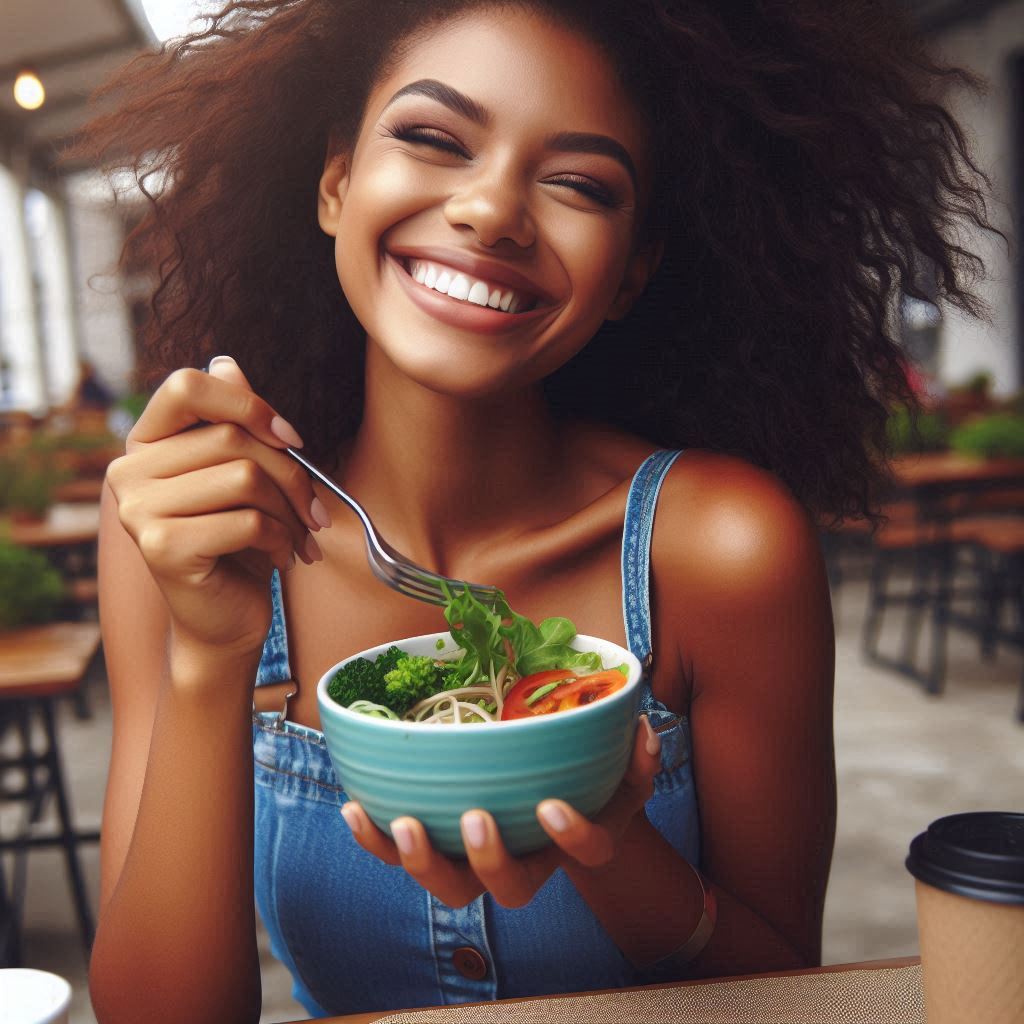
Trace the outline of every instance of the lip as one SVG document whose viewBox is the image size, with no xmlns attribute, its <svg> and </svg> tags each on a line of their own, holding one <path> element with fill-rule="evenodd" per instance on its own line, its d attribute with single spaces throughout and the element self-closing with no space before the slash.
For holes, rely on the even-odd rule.
<svg viewBox="0 0 1024 1024">
<path fill-rule="evenodd" d="M 385 261 L 396 277 L 399 284 L 419 308 L 432 317 L 450 326 L 484 334 L 498 334 L 511 332 L 521 327 L 528 326 L 551 314 L 553 306 L 540 306 L 527 312 L 514 314 L 464 301 L 456 300 L 415 282 L 399 260 L 397 253 L 385 252 Z M 468 273 L 474 272 L 436 256 L 436 262 L 442 262 Z M 512 288 L 516 288 L 512 282 L 491 277 L 495 284 L 506 284 Z M 420 256 L 402 257 L 429 259 L 426 255 Z"/>
<path fill-rule="evenodd" d="M 387 254 L 399 260 L 422 260 L 445 264 L 469 276 L 499 285 L 537 299 L 538 305 L 554 305 L 558 300 L 536 282 L 525 275 L 501 263 L 489 260 L 460 249 L 432 246 L 418 247 L 388 247 Z"/>
</svg>

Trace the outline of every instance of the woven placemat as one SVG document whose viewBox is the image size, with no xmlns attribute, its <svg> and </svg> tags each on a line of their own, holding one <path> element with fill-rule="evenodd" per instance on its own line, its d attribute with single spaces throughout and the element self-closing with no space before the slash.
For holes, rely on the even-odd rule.
<svg viewBox="0 0 1024 1024">
<path fill-rule="evenodd" d="M 376 1024 L 925 1024 L 920 965 L 712 983 L 696 986 L 651 989 L 586 996 L 577 995 L 511 1003 L 469 1006 L 448 1006 L 430 1010 L 399 1013 L 380 1018 Z"/>
</svg>

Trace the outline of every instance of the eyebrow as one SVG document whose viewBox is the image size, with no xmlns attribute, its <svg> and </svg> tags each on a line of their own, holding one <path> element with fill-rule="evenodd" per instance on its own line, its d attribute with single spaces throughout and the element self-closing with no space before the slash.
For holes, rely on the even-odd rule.
<svg viewBox="0 0 1024 1024">
<path fill-rule="evenodd" d="M 439 103 L 456 113 L 481 126 L 489 125 L 492 116 L 483 106 L 464 94 L 440 81 L 432 79 L 422 79 L 409 84 L 398 90 L 386 104 L 385 110 L 402 97 L 413 95 L 423 96 Z M 635 164 L 623 145 L 611 137 L 595 133 L 575 132 L 560 132 L 545 138 L 546 148 L 560 151 L 600 155 L 616 160 L 627 171 L 635 188 L 639 187 Z"/>
</svg>

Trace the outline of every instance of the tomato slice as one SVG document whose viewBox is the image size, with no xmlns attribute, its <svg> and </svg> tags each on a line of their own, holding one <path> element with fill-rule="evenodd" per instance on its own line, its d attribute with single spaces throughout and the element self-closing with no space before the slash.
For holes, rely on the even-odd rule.
<svg viewBox="0 0 1024 1024">
<path fill-rule="evenodd" d="M 505 721 L 554 713 L 586 705 L 611 694 L 622 688 L 626 682 L 626 676 L 615 668 L 579 677 L 568 670 L 552 670 L 536 673 L 520 680 L 505 698 L 501 718 Z M 551 686 L 550 690 L 537 697 L 537 692 Z"/>
</svg>

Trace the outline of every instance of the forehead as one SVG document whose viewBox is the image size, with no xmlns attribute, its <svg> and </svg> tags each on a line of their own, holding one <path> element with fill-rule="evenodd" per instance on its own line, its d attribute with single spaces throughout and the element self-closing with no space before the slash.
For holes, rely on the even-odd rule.
<svg viewBox="0 0 1024 1024">
<path fill-rule="evenodd" d="M 431 28 L 403 45 L 401 56 L 375 85 L 369 100 L 368 114 L 375 116 L 401 86 L 423 78 L 439 79 L 486 107 L 498 122 L 543 127 L 544 131 L 577 131 L 613 135 L 640 161 L 646 137 L 643 117 L 619 83 L 614 66 L 594 41 L 533 10 L 503 7 L 462 14 Z"/>
</svg>

